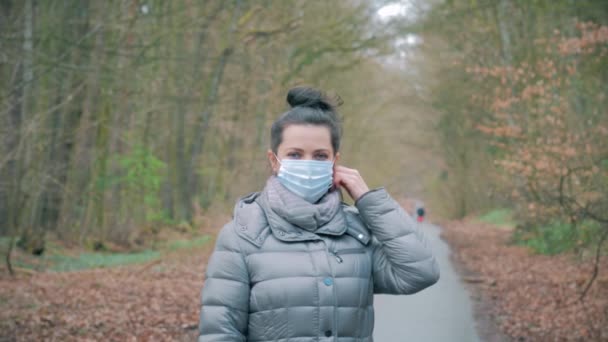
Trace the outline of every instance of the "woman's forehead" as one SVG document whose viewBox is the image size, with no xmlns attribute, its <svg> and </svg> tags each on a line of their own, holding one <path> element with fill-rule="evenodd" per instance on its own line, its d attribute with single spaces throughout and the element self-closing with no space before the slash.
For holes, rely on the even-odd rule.
<svg viewBox="0 0 608 342">
<path fill-rule="evenodd" d="M 283 133 L 281 147 L 284 148 L 293 148 L 311 150 L 325 149 L 331 151 L 332 149 L 330 129 L 321 125 L 291 125 L 286 127 Z"/>
</svg>

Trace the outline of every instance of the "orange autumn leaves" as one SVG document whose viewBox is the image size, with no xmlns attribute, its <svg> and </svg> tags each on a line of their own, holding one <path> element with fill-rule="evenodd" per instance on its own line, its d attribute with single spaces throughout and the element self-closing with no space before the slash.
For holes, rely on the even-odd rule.
<svg viewBox="0 0 608 342">
<path fill-rule="evenodd" d="M 476 129 L 486 137 L 488 144 L 494 148 L 495 164 L 509 176 L 513 184 L 512 196 L 522 202 L 531 219 L 545 217 L 549 214 L 565 215 L 568 219 L 578 219 L 584 209 L 599 216 L 608 205 L 608 114 L 606 108 L 606 89 L 601 76 L 608 52 L 608 27 L 589 23 L 579 23 L 577 37 L 565 37 L 557 30 L 550 39 L 536 41 L 546 53 L 529 63 L 523 62 L 518 65 L 489 67 L 469 66 L 466 70 L 476 81 L 494 87 L 484 94 L 471 96 L 470 102 L 484 109 L 491 114 L 477 122 Z"/>
<path fill-rule="evenodd" d="M 608 26 L 602 26 L 592 23 L 578 23 L 577 28 L 581 33 L 580 37 L 561 39 L 558 46 L 559 51 L 562 55 L 589 54 L 593 53 L 597 47 L 608 42 Z M 606 58 L 606 51 L 605 48 L 602 52 L 602 56 Z M 556 35 L 559 35 L 559 31 L 556 31 Z"/>
</svg>

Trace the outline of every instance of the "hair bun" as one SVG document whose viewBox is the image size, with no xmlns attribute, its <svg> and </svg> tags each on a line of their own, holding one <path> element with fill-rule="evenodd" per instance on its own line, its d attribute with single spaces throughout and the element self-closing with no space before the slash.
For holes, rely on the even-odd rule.
<svg viewBox="0 0 608 342">
<path fill-rule="evenodd" d="M 335 112 L 335 107 L 339 106 L 341 103 L 340 99 L 334 99 L 330 98 L 322 91 L 309 87 L 295 87 L 290 89 L 287 95 L 287 102 L 292 108 L 297 107 L 306 107 L 328 111 Z"/>
</svg>

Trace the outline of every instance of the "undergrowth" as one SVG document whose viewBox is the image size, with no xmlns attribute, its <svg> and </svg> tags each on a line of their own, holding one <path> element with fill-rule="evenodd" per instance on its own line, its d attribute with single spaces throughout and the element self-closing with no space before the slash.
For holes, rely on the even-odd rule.
<svg viewBox="0 0 608 342">
<path fill-rule="evenodd" d="M 162 258 L 163 254 L 181 250 L 187 250 L 201 247 L 211 240 L 211 235 L 202 235 L 187 239 L 183 239 L 169 240 L 159 244 L 155 244 L 155 247 L 139 251 L 130 252 L 102 251 L 94 252 L 79 250 L 70 250 L 65 248 L 59 243 L 47 240 L 45 252 L 39 256 L 34 256 L 23 252 L 16 248 L 13 252 L 13 266 L 27 270 L 61 272 L 72 271 L 94 268 L 103 268 L 149 262 Z M 0 250 L 4 254 L 8 245 L 10 238 L 1 237 L 0 240 Z"/>
</svg>

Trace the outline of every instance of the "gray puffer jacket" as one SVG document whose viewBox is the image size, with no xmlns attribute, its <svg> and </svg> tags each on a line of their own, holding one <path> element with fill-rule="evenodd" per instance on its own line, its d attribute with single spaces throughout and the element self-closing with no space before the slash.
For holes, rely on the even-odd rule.
<svg viewBox="0 0 608 342">
<path fill-rule="evenodd" d="M 243 198 L 236 205 L 233 218 L 220 232 L 206 270 L 199 327 L 199 342 L 268 341 L 306 342 L 310 341 L 371 342 L 374 323 L 373 294 L 413 294 L 437 282 L 439 275 L 438 266 L 421 233 L 414 222 L 383 188 L 373 190 L 363 195 L 353 207 L 334 200 L 327 200 L 319 207 L 289 197 L 279 186 L 277 195 L 268 184 L 263 193 L 254 193 Z"/>
</svg>

